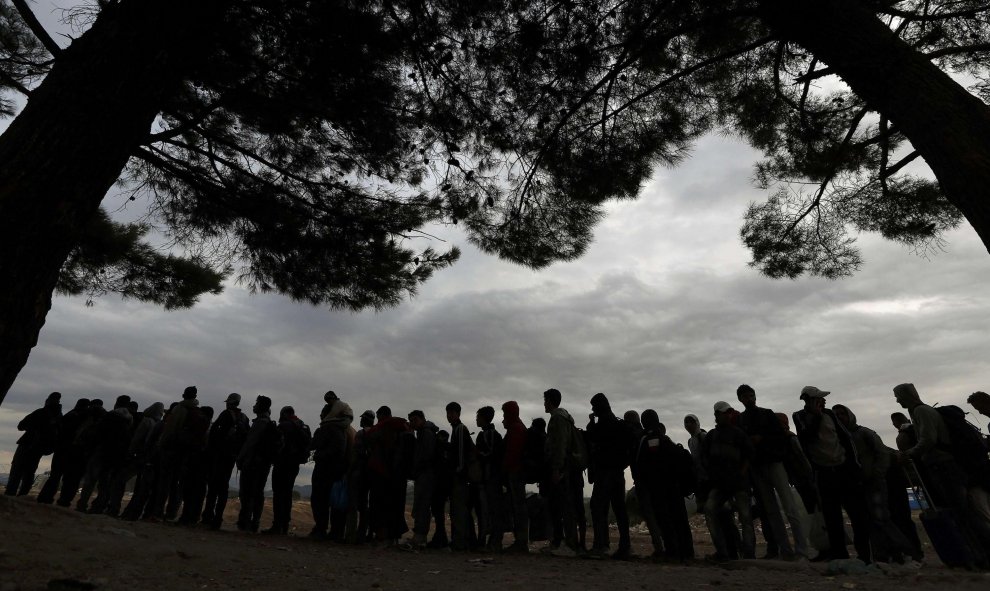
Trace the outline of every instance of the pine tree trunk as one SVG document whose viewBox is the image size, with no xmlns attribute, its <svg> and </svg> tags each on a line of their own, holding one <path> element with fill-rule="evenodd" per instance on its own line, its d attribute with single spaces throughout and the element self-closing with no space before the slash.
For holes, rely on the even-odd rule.
<svg viewBox="0 0 990 591">
<path fill-rule="evenodd" d="M 216 5 L 211 0 L 130 0 L 104 9 L 90 29 L 59 55 L 49 75 L 30 97 L 26 106 L 0 138 L 0 404 L 25 363 L 50 310 L 57 276 L 80 232 L 120 175 L 134 149 L 147 137 L 163 100 L 181 81 L 183 70 L 204 46 L 195 36 L 203 34 L 203 5 Z"/>
<path fill-rule="evenodd" d="M 946 196 L 964 215 L 990 251 L 990 108 L 914 49 L 896 37 L 863 2 L 856 0 L 765 0 L 762 4 L 764 21 L 781 37 L 799 44 L 833 69 L 872 109 L 882 113 L 905 135 L 931 168 Z"/>
</svg>

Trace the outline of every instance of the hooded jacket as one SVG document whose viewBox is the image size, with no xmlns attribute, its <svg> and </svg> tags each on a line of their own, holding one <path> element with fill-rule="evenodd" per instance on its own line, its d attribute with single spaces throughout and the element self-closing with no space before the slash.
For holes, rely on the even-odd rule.
<svg viewBox="0 0 990 591">
<path fill-rule="evenodd" d="M 519 416 L 519 405 L 514 401 L 508 401 L 502 407 L 505 416 L 503 424 L 506 430 L 504 441 L 504 453 L 502 467 L 505 474 L 513 476 L 520 475 L 524 469 L 524 452 L 526 443 L 527 431 Z"/>
<path fill-rule="evenodd" d="M 803 409 L 792 413 L 793 421 L 801 447 L 805 451 L 805 455 L 811 460 L 812 454 L 810 450 L 818 443 L 820 430 L 822 421 L 827 420 L 833 421 L 838 440 L 845 453 L 844 467 L 853 469 L 858 473 L 860 468 L 853 442 L 849 433 L 846 429 L 838 420 L 831 409 L 823 409 L 822 414 L 818 415 Z"/>
<path fill-rule="evenodd" d="M 169 412 L 165 420 L 165 424 L 164 429 L 159 440 L 160 447 L 164 449 L 170 449 L 179 447 L 178 436 L 182 428 L 190 409 L 196 409 L 199 405 L 199 401 L 194 398 L 189 399 L 184 399 Z"/>
<path fill-rule="evenodd" d="M 885 445 L 877 433 L 871 429 L 858 425 L 856 415 L 846 407 L 849 418 L 849 424 L 848 428 L 860 462 L 865 483 L 879 485 L 885 482 L 886 474 L 891 464 L 892 456 L 892 450 Z"/>
<path fill-rule="evenodd" d="M 18 439 L 17 444 L 39 455 L 46 455 L 54 452 L 59 439 L 59 430 L 62 418 L 61 404 L 48 404 L 30 413 L 18 423 L 18 430 L 26 432 Z"/>
</svg>

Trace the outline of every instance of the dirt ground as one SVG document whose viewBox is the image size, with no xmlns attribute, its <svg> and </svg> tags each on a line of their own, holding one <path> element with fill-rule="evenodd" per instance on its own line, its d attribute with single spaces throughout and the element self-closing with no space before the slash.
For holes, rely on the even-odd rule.
<svg viewBox="0 0 990 591">
<path fill-rule="evenodd" d="M 232 517 L 220 532 L 161 524 L 122 521 L 99 515 L 87 515 L 55 506 L 38 505 L 32 496 L 18 498 L 0 497 L 0 591 L 92 589 L 275 589 L 279 591 L 326 588 L 353 589 L 502 589 L 585 588 L 685 590 L 732 588 L 790 591 L 795 590 L 899 590 L 905 588 L 990 590 L 990 575 L 953 571 L 931 562 L 918 570 L 905 569 L 885 574 L 826 576 L 824 565 L 767 561 L 742 561 L 718 567 L 701 561 L 689 566 L 660 565 L 643 558 L 626 562 L 552 557 L 537 552 L 528 556 L 452 553 L 445 551 L 413 552 L 364 546 L 348 546 L 306 539 L 311 523 L 307 502 L 296 503 L 293 517 L 296 531 L 290 536 L 269 536 L 232 531 Z M 634 552 L 643 557 L 649 554 L 648 539 L 642 530 L 635 527 Z M 699 556 L 712 551 L 700 525 L 695 533 Z M 236 513 L 238 502 L 233 498 L 228 506 L 228 518 Z"/>
</svg>

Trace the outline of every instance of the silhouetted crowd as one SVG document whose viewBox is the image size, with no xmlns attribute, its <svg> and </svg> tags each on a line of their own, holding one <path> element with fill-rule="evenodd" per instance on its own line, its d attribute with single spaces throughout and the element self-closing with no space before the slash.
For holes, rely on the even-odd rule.
<svg viewBox="0 0 990 591">
<path fill-rule="evenodd" d="M 580 429 L 555 388 L 542 394 L 547 418 L 524 424 L 516 401 L 501 404 L 503 433 L 495 428 L 495 408 L 485 405 L 475 413 L 476 435 L 461 420 L 462 407 L 455 401 L 446 406 L 447 432 L 416 409 L 401 419 L 386 406 L 360 414 L 355 428 L 352 408 L 329 391 L 315 433 L 286 405 L 273 420 L 271 398 L 258 395 L 248 418 L 240 408 L 240 394 L 229 394 L 220 413 L 200 404 L 193 386 L 167 409 L 158 401 L 141 412 L 129 396 L 119 396 L 109 411 L 101 400 L 81 399 L 63 416 L 58 391 L 19 423 L 19 438 L 5 494 L 24 495 L 31 489 L 41 457 L 53 453 L 50 473 L 36 500 L 129 520 L 164 521 L 220 529 L 235 466 L 239 472 L 239 531 L 259 532 L 267 482 L 271 476 L 273 523 L 261 533 L 288 534 L 291 520 L 293 489 L 301 465 L 313 461 L 311 507 L 315 526 L 308 536 L 339 542 L 527 553 L 531 541 L 548 540 L 544 551 L 560 556 L 631 557 L 626 470 L 631 469 L 636 504 L 649 531 L 655 558 L 683 563 L 696 557 L 688 513 L 703 513 L 715 548 L 713 562 L 755 557 L 757 520 L 766 542 L 766 558 L 826 560 L 849 558 L 843 509 L 852 527 L 852 544 L 859 560 L 913 564 L 924 556 L 907 494 L 912 487 L 927 509 L 920 517 L 941 558 L 960 551 L 959 565 L 987 569 L 990 552 L 990 463 L 987 440 L 958 406 L 926 406 L 911 383 L 894 387 L 895 401 L 909 413 L 893 413 L 897 450 L 891 449 L 846 406 L 825 407 L 828 392 L 809 385 L 799 393 L 804 406 L 790 416 L 757 406 L 754 388 L 741 384 L 736 393 L 742 411 L 722 400 L 714 404 L 715 428 L 706 432 L 695 414 L 684 417 L 688 448 L 672 441 L 654 409 L 615 415 L 605 394 L 594 394 L 587 428 Z M 585 478 L 591 485 L 592 547 L 586 546 Z M 990 395 L 976 391 L 967 401 L 990 418 Z M 616 550 L 610 552 L 610 511 L 619 531 Z M 406 518 L 408 483 L 412 482 L 412 533 Z"/>
</svg>

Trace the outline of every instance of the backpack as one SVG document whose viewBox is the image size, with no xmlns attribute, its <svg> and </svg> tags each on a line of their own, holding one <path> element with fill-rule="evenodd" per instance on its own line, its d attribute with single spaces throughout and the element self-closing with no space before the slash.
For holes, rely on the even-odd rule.
<svg viewBox="0 0 990 591">
<path fill-rule="evenodd" d="M 197 451 L 202 450 L 206 443 L 210 422 L 205 413 L 197 408 L 191 408 L 187 411 L 185 419 L 182 424 L 177 435 L 178 444 L 181 449 L 189 451 Z"/>
<path fill-rule="evenodd" d="M 250 424 L 246 417 L 242 414 L 236 415 L 240 418 L 234 418 L 231 412 L 232 423 L 220 437 L 219 447 L 223 453 L 230 457 L 236 457 L 239 453 L 247 438 L 248 433 L 250 429 Z"/>
<path fill-rule="evenodd" d="M 587 446 L 585 442 L 585 432 L 572 424 L 570 441 L 566 463 L 568 468 L 572 470 L 583 471 L 588 468 L 588 457 Z"/>
<path fill-rule="evenodd" d="M 294 429 L 291 430 L 291 437 L 286 438 L 284 444 L 285 448 L 282 455 L 287 460 L 301 464 L 307 463 L 309 459 L 312 436 L 309 426 L 304 423 L 300 420 L 297 420 Z"/>
<path fill-rule="evenodd" d="M 950 437 L 950 444 L 947 450 L 965 471 L 975 480 L 982 483 L 990 480 L 990 460 L 986 441 L 979 429 L 965 418 L 966 413 L 960 407 L 953 405 L 935 407 L 943 419 Z"/>
</svg>

